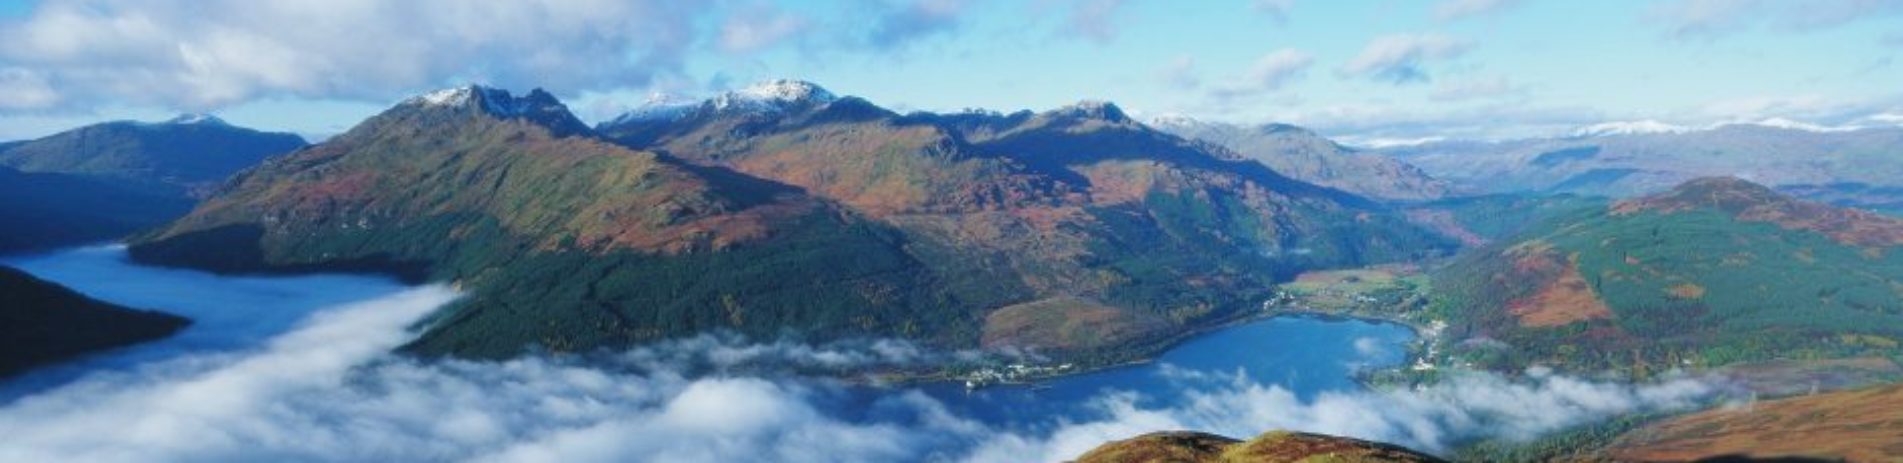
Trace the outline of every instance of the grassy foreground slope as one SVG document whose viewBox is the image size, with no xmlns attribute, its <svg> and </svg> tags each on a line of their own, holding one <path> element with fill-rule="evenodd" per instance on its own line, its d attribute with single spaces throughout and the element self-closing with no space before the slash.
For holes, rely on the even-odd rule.
<svg viewBox="0 0 1903 463">
<path fill-rule="evenodd" d="M 1355 439 L 1299 432 L 1271 431 L 1244 442 L 1217 435 L 1192 432 L 1159 432 L 1104 444 L 1077 458 L 1076 463 L 1163 462 L 1181 463 L 1311 463 L 1329 462 L 1352 463 L 1397 462 L 1440 462 L 1438 458 L 1397 446 Z"/>
<path fill-rule="evenodd" d="M 1610 459 L 1622 461 L 1678 461 L 1727 456 L 1744 456 L 1756 458 L 1782 458 L 1795 457 L 1864 462 L 1903 461 L 1903 384 L 1780 399 L 1711 410 L 1660 421 L 1623 434 L 1601 453 Z"/>
</svg>

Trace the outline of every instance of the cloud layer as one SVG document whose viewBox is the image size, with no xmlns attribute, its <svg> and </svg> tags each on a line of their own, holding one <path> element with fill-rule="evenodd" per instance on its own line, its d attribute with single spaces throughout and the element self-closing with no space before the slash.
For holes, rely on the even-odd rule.
<svg viewBox="0 0 1903 463">
<path fill-rule="evenodd" d="M 1338 70 L 1345 76 L 1358 76 L 1398 84 L 1427 81 L 1430 77 L 1424 65 L 1433 61 L 1451 59 L 1467 53 L 1471 46 L 1469 42 L 1438 34 L 1400 34 L 1381 36 L 1372 40 L 1352 59 Z"/>
<path fill-rule="evenodd" d="M 875 389 L 775 371 L 918 362 L 927 356 L 905 342 L 867 342 L 815 347 L 788 343 L 750 344 L 736 338 L 710 336 L 665 343 L 598 358 L 528 358 L 505 362 L 422 361 L 385 354 L 411 336 L 403 328 L 457 295 L 435 285 L 320 312 L 296 328 L 251 350 L 180 357 L 128 371 L 106 372 L 0 407 L 0 461 L 630 461 L 1061 461 L 1106 441 L 1162 429 L 1197 429 L 1244 437 L 1272 428 L 1299 429 L 1391 441 L 1431 450 L 1481 435 L 1522 438 L 1623 412 L 1686 407 L 1715 393 L 1708 383 L 1685 379 L 1641 386 L 1595 383 L 1535 372 L 1523 381 L 1477 374 L 1421 390 L 1325 393 L 1308 401 L 1281 387 L 1252 383 L 1244 375 L 1161 367 L 1160 372 L 1193 391 L 1181 402 L 1151 406 L 1135 393 L 1112 392 L 1091 400 L 1101 419 L 1025 424 L 986 423 L 954 415 L 937 399 L 910 389 Z"/>
<path fill-rule="evenodd" d="M 590 0 L 572 1 L 516 0 L 469 2 L 449 0 L 386 1 L 107 0 L 50 0 L 21 21 L 0 25 L 0 62 L 12 68 L 0 73 L 0 87 L 48 90 L 20 95 L 0 91 L 0 107 L 26 109 L 63 105 L 88 109 L 108 103 L 160 105 L 183 108 L 208 108 L 268 95 L 285 95 L 385 99 L 454 77 L 516 88 L 540 86 L 576 91 L 640 85 L 656 75 L 678 69 L 689 46 L 694 43 L 693 20 L 707 9 L 704 2 Z M 725 41 L 728 46 L 745 49 L 792 26 L 769 21 L 760 29 L 735 29 Z"/>
<path fill-rule="evenodd" d="M 1682 38 L 1723 36 L 1762 25 L 1767 25 L 1778 30 L 1800 32 L 1832 28 L 1858 21 L 1903 15 L 1903 3 L 1892 0 L 1814 0 L 1799 2 L 1768 0 L 1674 0 L 1655 5 L 1650 13 L 1652 18 L 1664 24 L 1669 35 Z"/>
</svg>

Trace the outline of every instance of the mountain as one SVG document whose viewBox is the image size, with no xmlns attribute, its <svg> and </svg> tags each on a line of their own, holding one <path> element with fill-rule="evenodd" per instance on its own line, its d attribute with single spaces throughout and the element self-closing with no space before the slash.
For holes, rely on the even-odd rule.
<svg viewBox="0 0 1903 463">
<path fill-rule="evenodd" d="M 1237 160 L 1207 144 L 1182 139 L 1138 123 L 1112 103 L 1089 101 L 1040 113 L 896 114 L 857 97 L 839 97 L 808 82 L 777 81 L 721 95 L 660 119 L 627 117 L 596 128 L 624 145 L 663 152 L 700 165 L 719 167 L 791 185 L 898 229 L 939 273 L 976 282 L 1009 282 L 1009 305 L 986 314 L 980 342 L 987 346 L 1021 344 L 1060 349 L 1120 343 L 1123 336 L 1142 338 L 1175 331 L 1185 321 L 1225 317 L 1232 307 L 1297 268 L 1398 259 L 1442 245 L 1364 199 L 1291 179 L 1257 163 Z"/>
<path fill-rule="evenodd" d="M 1794 397 L 1715 409 L 1665 419 L 1624 433 L 1599 453 L 1614 461 L 1685 461 L 1727 456 L 1739 456 L 1764 459 L 1779 458 L 1806 458 L 1821 461 L 1896 461 L 1903 458 L 1903 428 L 1897 427 L 1903 416 L 1903 385 L 1889 385 L 1863 389 Z"/>
<path fill-rule="evenodd" d="M 0 238 L 0 254 L 93 243 L 121 238 L 137 231 L 162 224 L 188 213 L 196 200 L 227 177 L 264 159 L 305 145 L 296 135 L 267 133 L 232 126 L 212 117 L 187 115 L 162 123 L 114 122 L 88 126 L 33 140 L 0 144 L 0 226 L 9 231 Z"/>
<path fill-rule="evenodd" d="M 292 134 L 263 132 L 231 125 L 212 116 L 186 115 L 161 123 L 149 123 L 125 121 L 101 123 L 0 147 L 0 166 L 30 173 L 53 173 L 86 176 L 112 180 L 169 195 L 199 197 L 234 173 L 257 164 L 265 158 L 295 150 L 305 145 L 304 139 Z"/>
<path fill-rule="evenodd" d="M 35 366 L 94 352 L 162 338 L 188 326 L 189 320 L 164 313 L 128 309 L 93 299 L 11 268 L 0 267 L 0 346 L 0 378 L 13 375 Z"/>
<path fill-rule="evenodd" d="M 1273 431 L 1246 441 L 1241 441 L 1217 435 L 1193 432 L 1158 432 L 1104 444 L 1078 458 L 1075 463 L 1162 462 L 1184 463 L 1289 463 L 1319 461 L 1352 463 L 1369 462 L 1441 462 L 1438 458 L 1397 446 L 1348 438 L 1297 432 Z"/>
<path fill-rule="evenodd" d="M 1495 142 L 1451 141 L 1382 149 L 1376 152 L 1400 159 L 1461 187 L 1489 193 L 1538 192 L 1562 192 L 1625 197 L 1656 193 L 1693 178 L 1712 176 L 1737 176 L 1775 187 L 1856 183 L 1882 188 L 1903 187 L 1903 128 L 1825 129 L 1774 120 L 1756 124 L 1733 124 L 1707 128 L 1687 128 L 1654 123 L 1620 124 L 1590 127 L 1573 136 L 1499 141 Z"/>
<path fill-rule="evenodd" d="M 508 357 L 532 348 L 568 351 L 620 346 L 714 330 L 731 330 L 755 336 L 901 337 L 949 347 L 1029 347 L 1076 353 L 1146 354 L 1181 332 L 1238 317 L 1278 279 L 1310 267 L 1351 265 L 1444 252 L 1448 244 L 1358 197 L 1288 179 L 1258 164 L 1222 159 L 1190 142 L 1137 125 L 1110 105 L 1067 108 L 1013 121 L 984 120 L 1007 130 L 980 133 L 931 114 L 902 115 L 801 82 L 778 80 L 666 111 L 647 108 L 597 128 L 577 127 L 558 101 L 537 90 L 524 97 L 472 86 L 405 101 L 337 137 L 242 173 L 185 218 L 135 241 L 130 253 L 140 261 L 226 271 L 371 270 L 461 283 L 470 295 L 438 316 L 409 350 L 430 355 Z"/>
<path fill-rule="evenodd" d="M 1151 120 L 1150 125 L 1160 130 L 1194 140 L 1209 142 L 1229 149 L 1247 159 L 1256 161 L 1292 178 L 1373 198 L 1407 201 L 1431 200 L 1449 196 L 1454 192 L 1447 182 L 1431 177 L 1420 169 L 1391 157 L 1362 152 L 1340 145 L 1305 128 L 1283 124 L 1268 124 L 1250 127 L 1203 121 L 1181 117 L 1164 117 Z"/>
<path fill-rule="evenodd" d="M 1878 186 L 1854 182 L 1841 182 L 1825 184 L 1792 184 L 1778 187 L 1779 191 L 1793 196 L 1843 207 L 1856 208 L 1903 218 L 1903 186 Z"/>
<path fill-rule="evenodd" d="M 0 166 L 0 228 L 7 231 L 0 235 L 0 254 L 39 250 L 118 239 L 143 229 L 159 225 L 191 211 L 193 202 L 188 198 L 167 195 L 127 186 L 115 181 L 80 175 L 42 173 L 26 173 Z"/>
<path fill-rule="evenodd" d="M 1534 363 L 1580 371 L 1621 370 L 1642 376 L 1648 372 L 1687 366 L 1696 368 L 1784 359 L 1894 358 L 1903 328 L 1903 260 L 1895 248 L 1903 243 L 1903 220 L 1791 198 L 1763 186 L 1734 178 L 1722 177 L 1691 180 L 1663 193 L 1585 208 L 1551 217 L 1493 245 L 1469 253 L 1434 277 L 1442 310 L 1453 318 L 1453 339 L 1462 339 L 1459 356 L 1483 367 L 1514 370 Z"/>
</svg>

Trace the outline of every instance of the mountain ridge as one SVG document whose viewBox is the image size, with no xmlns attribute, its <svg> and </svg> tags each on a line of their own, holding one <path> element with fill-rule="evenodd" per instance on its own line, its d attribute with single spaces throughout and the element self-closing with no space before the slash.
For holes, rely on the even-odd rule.
<svg viewBox="0 0 1903 463">
<path fill-rule="evenodd" d="M 1350 265 L 1444 252 L 1451 245 L 1352 195 L 1288 179 L 1256 163 L 1225 159 L 1207 147 L 1136 124 L 1113 107 L 986 122 L 1007 129 L 979 135 L 931 116 L 900 115 L 858 98 L 783 83 L 764 95 L 800 102 L 768 111 L 723 111 L 710 98 L 679 119 L 663 118 L 564 135 L 564 124 L 417 105 L 411 99 L 331 140 L 241 174 L 186 218 L 135 241 L 131 254 L 140 261 L 234 272 L 311 268 L 373 269 L 462 282 L 476 293 L 438 316 L 411 350 L 425 353 L 507 358 L 533 346 L 561 351 L 611 347 L 720 328 L 768 338 L 783 334 L 895 336 L 966 348 L 1053 320 L 1038 317 L 986 317 L 1002 308 L 1037 302 L 1052 313 L 1167 321 L 1165 329 L 1107 344 L 1026 346 L 1058 352 L 1148 352 L 1170 333 L 1234 317 L 1276 280 L 1308 267 Z"/>
</svg>

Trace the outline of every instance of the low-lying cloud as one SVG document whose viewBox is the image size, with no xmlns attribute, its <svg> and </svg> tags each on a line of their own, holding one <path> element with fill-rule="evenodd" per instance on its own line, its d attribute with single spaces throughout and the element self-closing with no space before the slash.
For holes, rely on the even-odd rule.
<svg viewBox="0 0 1903 463">
<path fill-rule="evenodd" d="M 956 358 L 897 341 L 843 342 L 816 346 L 787 342 L 755 344 L 733 336 L 703 336 L 598 356 L 533 357 L 504 362 L 424 361 L 386 353 L 413 336 L 404 328 L 457 295 L 438 285 L 318 312 L 295 328 L 253 349 L 177 357 L 130 370 L 101 372 L 0 407 L 0 461 L 905 461 L 1060 461 L 1105 442 L 1155 430 L 1192 429 L 1243 437 L 1280 427 L 1390 441 L 1434 452 L 1477 437 L 1523 438 L 1623 413 L 1689 407 L 1718 392 L 1710 383 L 1684 378 L 1639 386 L 1591 382 L 1535 371 L 1520 380 L 1475 373 L 1419 390 L 1323 393 L 1308 399 L 1281 387 L 1254 383 L 1245 374 L 1164 367 L 1158 372 L 1192 393 L 1180 402 L 1157 405 L 1132 392 L 1107 392 L 1089 400 L 1097 419 L 1054 419 L 1040 423 L 988 423 L 958 415 L 926 392 L 905 388 L 878 389 L 789 373 L 800 369 L 906 365 Z"/>
</svg>

